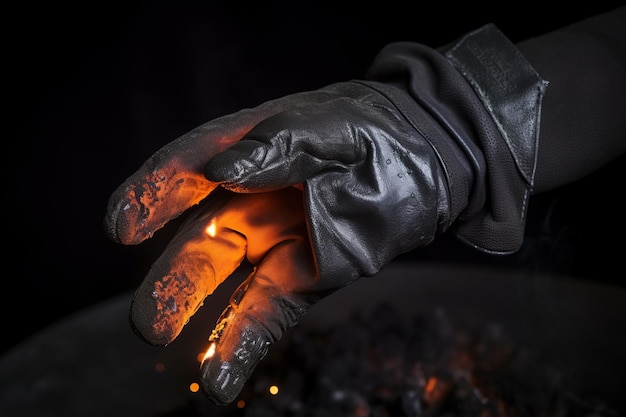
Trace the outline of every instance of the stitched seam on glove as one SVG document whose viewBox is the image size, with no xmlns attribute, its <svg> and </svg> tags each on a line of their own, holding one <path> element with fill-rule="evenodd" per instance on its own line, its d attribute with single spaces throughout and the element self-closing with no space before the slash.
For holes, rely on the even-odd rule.
<svg viewBox="0 0 626 417">
<path fill-rule="evenodd" d="M 521 173 L 531 188 L 533 186 L 538 145 L 541 104 L 548 82 L 542 79 L 526 60 L 515 46 L 492 23 L 466 35 L 444 54 L 467 80 L 484 104 L 507 144 Z"/>
</svg>

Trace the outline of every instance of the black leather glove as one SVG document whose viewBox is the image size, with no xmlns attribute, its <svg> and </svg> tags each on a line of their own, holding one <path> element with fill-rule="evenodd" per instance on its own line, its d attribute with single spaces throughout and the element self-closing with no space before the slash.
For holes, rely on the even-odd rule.
<svg viewBox="0 0 626 417">
<path fill-rule="evenodd" d="M 234 295 L 210 338 L 216 351 L 202 363 L 201 380 L 205 394 L 220 405 L 233 401 L 269 347 L 317 301 L 361 277 L 374 275 L 399 254 L 430 243 L 437 234 L 452 228 L 464 240 L 485 251 L 504 253 L 516 250 L 521 243 L 527 198 L 532 188 L 540 104 L 545 85 L 511 43 L 491 24 L 438 51 L 418 44 L 392 44 L 375 60 L 367 80 L 337 83 L 318 90 L 291 95 L 208 122 L 159 150 L 111 196 L 105 224 L 109 237 L 123 244 L 137 244 L 189 208 L 197 205 L 137 292 L 131 310 L 132 323 L 141 337 L 154 344 L 165 345 L 174 339 L 205 299 L 247 257 L 257 267 Z M 210 237 L 204 230 L 215 220 L 219 234 Z"/>
</svg>

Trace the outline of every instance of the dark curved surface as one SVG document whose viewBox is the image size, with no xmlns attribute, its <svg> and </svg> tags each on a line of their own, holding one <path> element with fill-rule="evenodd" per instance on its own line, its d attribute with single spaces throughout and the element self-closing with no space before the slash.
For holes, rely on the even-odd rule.
<svg viewBox="0 0 626 417">
<path fill-rule="evenodd" d="M 547 275 L 532 276 L 507 269 L 437 266 L 413 266 L 395 262 L 375 277 L 363 279 L 320 302 L 304 319 L 300 326 L 326 326 L 348 318 L 351 313 L 383 301 L 391 301 L 407 314 L 419 314 L 437 308 L 445 308 L 450 316 L 465 320 L 498 323 L 539 358 L 562 372 L 566 382 L 585 396 L 597 395 L 619 411 L 626 363 L 626 291 L 609 285 L 592 284 L 586 281 Z M 197 378 L 198 365 L 195 356 L 205 348 L 207 337 L 221 311 L 228 296 L 243 274 L 239 275 L 211 297 L 175 342 L 167 347 L 152 347 L 139 340 L 133 333 L 128 322 L 128 309 L 132 293 L 121 295 L 84 310 L 43 330 L 6 353 L 0 360 L 0 416 L 99 416 L 124 415 L 163 416 L 174 412 L 199 393 L 191 393 L 187 386 Z M 165 368 L 160 372 L 156 370 L 158 363 Z"/>
</svg>

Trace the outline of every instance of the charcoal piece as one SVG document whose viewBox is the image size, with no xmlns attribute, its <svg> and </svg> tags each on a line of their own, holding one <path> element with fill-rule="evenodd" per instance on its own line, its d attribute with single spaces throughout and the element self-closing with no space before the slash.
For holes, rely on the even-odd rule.
<svg viewBox="0 0 626 417">
<path fill-rule="evenodd" d="M 466 323 L 451 319 L 443 308 L 416 316 L 406 317 L 387 302 L 354 313 L 346 320 L 337 322 L 328 328 L 318 329 L 302 326 L 291 329 L 260 364 L 240 395 L 246 405 L 242 409 L 234 406 L 203 407 L 198 400 L 184 411 L 186 416 L 243 417 L 384 417 L 393 416 L 416 417 L 509 417 L 531 416 L 554 417 L 617 417 L 617 413 L 601 400 L 581 398 L 566 389 L 558 372 L 534 360 L 530 351 L 514 341 L 498 323 Z M 270 384 L 276 384 L 280 390 L 277 395 L 268 394 Z"/>
</svg>

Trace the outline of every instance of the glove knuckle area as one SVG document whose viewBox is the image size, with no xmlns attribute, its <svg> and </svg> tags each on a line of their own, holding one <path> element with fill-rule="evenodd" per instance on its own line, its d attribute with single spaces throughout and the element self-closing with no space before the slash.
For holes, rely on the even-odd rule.
<svg viewBox="0 0 626 417">
<path fill-rule="evenodd" d="M 384 130 L 373 128 L 364 134 L 368 135 L 368 155 L 364 163 L 353 167 L 346 173 L 326 173 L 309 182 L 305 194 L 309 216 L 311 237 L 322 282 L 332 282 L 336 286 L 345 285 L 362 276 L 371 276 L 377 273 L 389 262 L 398 255 L 431 242 L 436 232 L 439 218 L 444 210 L 438 204 L 441 194 L 446 194 L 444 182 L 438 172 L 438 158 L 429 143 L 396 120 L 396 125 L 385 125 Z"/>
<path fill-rule="evenodd" d="M 373 106 L 370 100 L 382 101 L 382 96 L 366 86 L 356 83 L 349 83 L 351 96 L 331 94 L 323 100 L 301 103 L 289 109 L 275 114 L 260 122 L 240 141 L 208 162 L 205 171 L 207 178 L 226 182 L 229 189 L 236 190 L 266 190 L 289 184 L 299 183 L 328 170 L 345 170 L 347 166 L 360 163 L 366 156 L 363 131 L 367 132 L 380 118 L 380 109 Z"/>
</svg>

